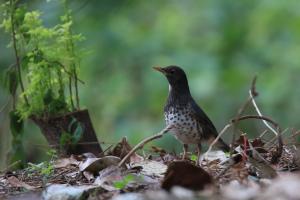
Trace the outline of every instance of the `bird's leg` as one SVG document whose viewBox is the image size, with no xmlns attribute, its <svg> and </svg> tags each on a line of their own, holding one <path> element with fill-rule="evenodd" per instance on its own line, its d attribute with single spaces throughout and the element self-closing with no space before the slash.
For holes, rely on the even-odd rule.
<svg viewBox="0 0 300 200">
<path fill-rule="evenodd" d="M 200 160 L 200 156 L 202 147 L 200 143 L 198 144 L 197 145 L 197 156 L 196 165 L 200 165 L 199 160 Z"/>
<path fill-rule="evenodd" d="M 183 144 L 183 155 L 182 160 L 188 159 L 187 158 L 188 144 Z"/>
</svg>

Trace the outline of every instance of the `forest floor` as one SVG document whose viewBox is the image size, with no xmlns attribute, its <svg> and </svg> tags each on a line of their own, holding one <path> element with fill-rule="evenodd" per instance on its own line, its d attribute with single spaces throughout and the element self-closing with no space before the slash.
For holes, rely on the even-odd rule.
<svg viewBox="0 0 300 200">
<path fill-rule="evenodd" d="M 235 200 L 292 199 L 300 199 L 300 175 L 298 171 L 300 166 L 299 131 L 292 129 L 281 130 L 280 126 L 269 117 L 263 116 L 254 99 L 258 94 L 255 90 L 255 78 L 252 83 L 247 101 L 241 106 L 234 119 L 229 122 L 219 134 L 220 138 L 230 127 L 232 131 L 232 154 L 227 154 L 221 151 L 211 151 L 218 138 L 210 144 L 209 148 L 201 157 L 200 162 L 196 163 L 197 157 L 193 152 L 188 155 L 189 159 L 183 161 L 180 156 L 153 145 L 149 154 L 142 156 L 136 152 L 150 141 L 162 137 L 168 127 L 158 134 L 145 139 L 133 148 L 124 137 L 117 145 L 112 146 L 98 157 L 90 153 L 62 158 L 54 156 L 51 160 L 36 164 L 29 163 L 27 168 L 20 170 L 11 170 L 12 165 L 0 173 L 0 199 L 44 199 L 48 200 L 61 199 L 98 199 L 133 200 L 137 199 L 148 200 L 164 200 L 171 199 L 175 200 L 204 199 L 214 200 L 219 199 Z M 251 138 L 238 126 L 238 122 L 251 119 L 261 122 L 265 128 L 255 138 Z M 252 105 L 257 115 L 242 115 L 249 105 Z"/>
<path fill-rule="evenodd" d="M 241 149 L 240 153 L 232 157 L 221 151 L 212 151 L 202 156 L 201 167 L 195 165 L 195 155 L 190 154 L 190 160 L 182 161 L 180 155 L 175 155 L 157 147 L 152 147 L 152 153 L 146 158 L 134 153 L 122 166 L 118 166 L 122 158 L 132 149 L 125 138 L 113 148 L 103 157 L 99 158 L 89 153 L 78 156 L 57 159 L 37 164 L 30 163 L 26 169 L 14 171 L 8 170 L 0 175 L 0 197 L 10 199 L 113 199 L 121 200 L 134 199 L 197 199 L 201 197 L 205 199 L 300 199 L 299 187 L 300 189 L 300 175 L 297 171 L 299 167 L 299 155 L 294 145 L 283 145 L 282 154 L 276 161 L 272 160 L 277 153 L 277 146 L 271 146 L 267 149 L 264 142 L 257 138 L 251 141 L 243 135 L 235 141 Z M 252 149 L 251 153 L 245 151 L 245 145 Z"/>
</svg>

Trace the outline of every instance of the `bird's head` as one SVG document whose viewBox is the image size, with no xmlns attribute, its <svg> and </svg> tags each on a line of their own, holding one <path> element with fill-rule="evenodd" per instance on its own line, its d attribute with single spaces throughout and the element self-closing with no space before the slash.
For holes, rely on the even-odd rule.
<svg viewBox="0 0 300 200">
<path fill-rule="evenodd" d="M 165 75 L 168 80 L 171 89 L 181 90 L 187 90 L 189 93 L 189 88 L 187 78 L 185 73 L 184 70 L 177 66 L 168 66 L 166 67 L 152 67 L 156 70 L 160 72 Z"/>
</svg>

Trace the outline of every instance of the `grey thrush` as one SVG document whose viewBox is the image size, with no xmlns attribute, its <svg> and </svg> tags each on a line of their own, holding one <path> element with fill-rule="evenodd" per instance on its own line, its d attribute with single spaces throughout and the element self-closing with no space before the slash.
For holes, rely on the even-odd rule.
<svg viewBox="0 0 300 200">
<path fill-rule="evenodd" d="M 201 108 L 197 104 L 194 100 L 190 93 L 189 86 L 186 74 L 180 67 L 176 66 L 169 66 L 164 68 L 158 67 L 154 67 L 154 69 L 164 74 L 169 82 L 169 92 L 168 96 L 167 101 L 164 107 L 164 111 L 165 119 L 167 126 L 171 125 L 172 127 L 170 130 L 174 135 L 183 145 L 183 159 L 186 159 L 188 147 L 189 144 L 197 144 L 198 156 L 197 165 L 198 163 L 201 151 L 201 141 L 212 141 L 217 137 L 218 133 L 215 127 L 209 118 Z M 230 147 L 220 138 L 217 143 L 218 147 L 226 152 L 230 150 Z"/>
</svg>

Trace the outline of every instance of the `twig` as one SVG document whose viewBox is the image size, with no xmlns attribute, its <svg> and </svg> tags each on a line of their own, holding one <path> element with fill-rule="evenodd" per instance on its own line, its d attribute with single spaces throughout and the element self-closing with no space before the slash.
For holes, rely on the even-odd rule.
<svg viewBox="0 0 300 200">
<path fill-rule="evenodd" d="M 251 91 L 250 89 L 249 94 L 251 98 L 251 101 L 255 109 L 259 116 L 262 116 L 262 114 L 257 105 L 253 97 L 254 96 L 253 91 Z M 263 123 L 277 136 L 278 136 L 278 132 L 277 132 L 268 124 L 266 120 L 263 120 Z"/>
<path fill-rule="evenodd" d="M 271 119 L 265 116 L 257 115 L 247 115 L 240 117 L 236 119 L 234 119 L 233 118 L 232 123 L 236 123 L 235 122 L 244 120 L 249 119 L 258 119 L 269 122 L 280 131 L 280 128 L 278 124 Z"/>
<path fill-rule="evenodd" d="M 238 119 L 238 121 L 244 120 L 247 119 L 260 119 L 264 121 L 266 121 L 265 125 L 268 122 L 272 124 L 273 124 L 274 127 L 276 127 L 278 135 L 277 133 L 276 137 L 278 140 L 278 145 L 276 153 L 272 156 L 271 161 L 272 165 L 273 164 L 277 163 L 282 154 L 283 147 L 283 143 L 281 134 L 281 130 L 278 124 L 271 119 L 267 117 L 263 116 L 249 115 L 245 116 L 243 116 Z M 233 121 L 236 120 L 235 118 Z"/>
<path fill-rule="evenodd" d="M 69 76 L 73 76 L 73 74 L 67 70 L 65 66 L 61 63 L 58 61 L 51 61 L 45 58 L 43 59 L 49 63 L 51 63 L 56 64 L 63 68 L 63 69 Z M 81 84 L 85 84 L 85 82 L 77 77 L 73 77 L 76 78 Z"/>
<path fill-rule="evenodd" d="M 234 124 L 231 123 L 229 124 L 227 124 L 218 135 L 215 139 L 210 145 L 208 149 L 205 153 L 203 157 L 204 157 L 210 152 L 213 147 L 217 142 L 220 138 L 227 130 L 229 128 Z"/>
<path fill-rule="evenodd" d="M 269 132 L 266 130 L 265 130 L 260 134 L 259 138 L 263 138 L 263 136 L 267 133 Z"/>
<path fill-rule="evenodd" d="M 245 110 L 248 106 L 252 99 L 250 96 L 249 96 L 246 101 L 240 108 L 237 113 L 235 117 L 235 119 L 239 118 L 241 115 Z M 252 96 L 258 96 L 258 94 L 256 90 L 256 84 L 257 76 L 254 76 L 254 78 L 252 80 L 251 86 L 249 91 L 255 95 Z M 234 144 L 235 140 L 236 132 L 236 123 L 233 123 L 233 131 L 232 140 L 231 144 Z M 230 152 L 233 152 L 233 145 L 231 145 L 230 150 Z"/>
<path fill-rule="evenodd" d="M 72 76 L 70 76 L 69 79 L 69 86 L 70 100 L 71 105 L 73 112 L 75 109 L 75 108 L 73 100 L 72 84 Z"/>
<path fill-rule="evenodd" d="M 267 142 L 266 142 L 264 146 L 268 147 L 269 146 L 274 145 L 274 142 L 277 138 L 277 136 L 274 136 L 274 137 Z M 281 137 L 282 136 L 287 133 L 288 128 L 284 129 L 281 133 Z"/>
<path fill-rule="evenodd" d="M 11 28 L 12 32 L 13 46 L 14 51 L 16 60 L 16 64 L 17 68 L 19 82 L 20 84 L 21 90 L 23 94 L 26 105 L 28 106 L 29 104 L 26 94 L 23 92 L 25 91 L 24 86 L 22 79 L 21 70 L 21 66 L 20 59 L 17 48 L 16 34 L 15 30 L 14 17 L 15 6 L 13 2 L 13 0 L 10 0 L 11 12 Z"/>
<path fill-rule="evenodd" d="M 144 145 L 153 140 L 160 138 L 172 128 L 172 126 L 168 126 L 165 128 L 157 134 L 146 138 L 136 145 L 123 159 L 119 162 L 118 166 L 121 167 L 131 155 L 137 151 L 138 149 L 143 148 Z"/>
</svg>

